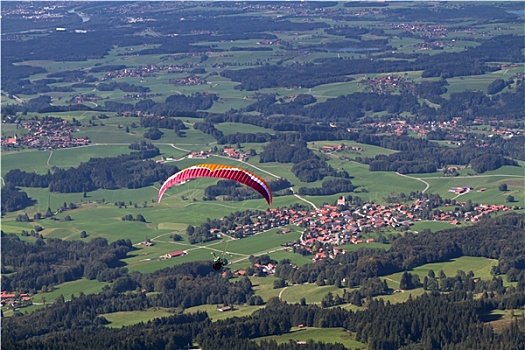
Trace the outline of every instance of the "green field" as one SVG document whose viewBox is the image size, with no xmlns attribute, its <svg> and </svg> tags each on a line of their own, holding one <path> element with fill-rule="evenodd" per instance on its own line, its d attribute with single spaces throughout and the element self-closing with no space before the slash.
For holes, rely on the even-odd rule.
<svg viewBox="0 0 525 350">
<path fill-rule="evenodd" d="M 50 152 L 46 151 L 26 151 L 22 152 L 2 152 L 1 163 L 1 173 L 3 178 L 6 173 L 13 169 L 22 169 L 28 172 L 34 172 L 42 174 L 46 172 L 51 168 L 47 163 L 48 158 L 49 160 Z"/>
<path fill-rule="evenodd" d="M 429 271 L 433 270 L 437 277 L 442 269 L 448 278 L 456 275 L 458 270 L 463 270 L 466 274 L 470 271 L 474 271 L 474 277 L 480 278 L 484 280 L 489 280 L 493 277 L 490 273 L 492 266 L 497 265 L 497 260 L 478 257 L 463 256 L 459 258 L 444 262 L 426 264 L 415 268 L 408 272 L 419 275 L 421 283 L 426 275 L 427 276 Z M 399 272 L 391 275 L 384 276 L 383 279 L 386 279 L 390 288 L 398 289 L 403 272 Z"/>
<path fill-rule="evenodd" d="M 282 289 L 274 289 L 273 286 L 274 281 L 278 279 L 273 276 L 269 276 L 261 277 L 251 276 L 250 278 L 255 294 L 261 296 L 265 302 L 274 297 L 278 297 Z"/>
<path fill-rule="evenodd" d="M 257 310 L 265 306 L 235 305 L 233 310 L 224 312 L 217 310 L 217 305 L 201 305 L 199 306 L 191 307 L 184 310 L 184 313 L 194 313 L 198 311 L 204 311 L 208 313 L 208 315 L 212 321 L 216 321 L 221 320 L 232 317 L 239 317 L 248 316 Z"/>
<path fill-rule="evenodd" d="M 422 288 L 418 288 L 416 289 L 407 291 L 403 291 L 399 293 L 396 293 L 388 295 L 384 295 L 375 297 L 375 299 L 381 299 L 385 301 L 385 302 L 390 301 L 390 303 L 401 303 L 405 302 L 410 298 L 415 298 L 424 294 L 425 292 Z M 388 287 L 392 288 L 395 283 L 391 283 L 391 281 L 387 281 Z"/>
<path fill-rule="evenodd" d="M 88 280 L 83 278 L 75 281 L 66 282 L 55 286 L 54 290 L 50 292 L 41 292 L 37 293 L 32 296 L 32 301 L 37 304 L 45 302 L 46 303 L 52 303 L 61 295 L 63 295 L 65 300 L 70 300 L 72 295 L 78 296 L 80 292 L 87 294 L 97 293 L 101 291 L 104 286 L 109 284 L 105 282 L 100 282 L 96 280 Z"/>
<path fill-rule="evenodd" d="M 116 328 L 122 328 L 120 327 L 136 324 L 140 322 L 144 322 L 145 323 L 156 318 L 166 317 L 174 315 L 164 308 L 151 308 L 151 309 L 139 311 L 132 311 L 116 312 L 103 314 L 99 315 L 105 318 L 111 323 L 107 327 Z"/>
<path fill-rule="evenodd" d="M 310 340 L 328 343 L 341 343 L 348 349 L 367 349 L 366 344 L 356 341 L 354 335 L 342 328 L 325 328 L 307 327 L 303 328 L 293 327 L 290 332 L 279 336 L 270 336 L 257 338 L 258 341 L 265 340 L 276 340 L 279 344 L 291 342 L 310 341 Z"/>
<path fill-rule="evenodd" d="M 451 229 L 457 226 L 453 225 L 449 224 L 451 223 L 440 221 L 417 221 L 419 222 L 414 222 L 414 225 L 410 226 L 410 230 L 413 232 L 417 232 L 418 233 L 424 230 L 429 230 L 432 232 L 436 232 L 441 230 L 450 229 Z"/>
<path fill-rule="evenodd" d="M 273 134 L 276 132 L 271 129 L 268 129 L 261 127 L 253 125 L 240 123 L 227 122 L 225 123 L 216 124 L 216 128 L 221 131 L 226 135 L 238 133 L 268 133 Z"/>
<path fill-rule="evenodd" d="M 308 304 L 320 304 L 322 300 L 328 292 L 332 292 L 334 295 L 338 293 L 341 295 L 343 294 L 343 289 L 339 288 L 334 285 L 330 285 L 320 286 L 314 283 L 308 284 L 295 285 L 291 285 L 286 288 L 281 295 L 281 299 L 286 301 L 290 303 L 300 303 L 301 298 L 305 298 Z"/>
<path fill-rule="evenodd" d="M 463 77 L 456 77 L 447 79 L 448 84 L 447 91 L 442 97 L 449 98 L 452 93 L 465 91 L 466 90 L 480 90 L 486 93 L 488 85 L 497 79 L 504 79 L 506 80 L 514 76 L 519 72 L 523 72 L 523 66 L 520 67 L 504 68 L 500 70 L 479 75 L 475 75 Z M 502 92 L 508 91 L 506 87 Z"/>
<path fill-rule="evenodd" d="M 518 205 L 523 207 L 525 203 L 525 176 L 516 174 L 482 174 L 484 175 L 448 178 L 440 178 L 428 177 L 422 178 L 430 184 L 429 191 L 433 193 L 438 193 L 444 198 L 455 198 L 456 200 L 465 201 L 470 200 L 475 203 L 490 203 L 497 204 Z M 473 190 L 458 197 L 455 193 L 448 192 L 449 187 L 470 186 Z M 516 203 L 507 203 L 506 197 L 510 195 L 514 196 Z M 523 171 L 523 168 L 514 167 L 509 169 L 508 173 Z M 504 183 L 508 184 L 508 190 L 504 192 L 497 188 Z M 503 173 L 503 168 L 499 170 Z"/>
</svg>

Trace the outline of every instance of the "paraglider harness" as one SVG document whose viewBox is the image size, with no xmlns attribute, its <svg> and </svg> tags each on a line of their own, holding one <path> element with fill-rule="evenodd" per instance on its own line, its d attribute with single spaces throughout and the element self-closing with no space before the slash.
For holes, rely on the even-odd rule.
<svg viewBox="0 0 525 350">
<path fill-rule="evenodd" d="M 212 265 L 215 271 L 219 271 L 222 267 L 226 265 L 226 263 L 224 260 L 224 254 L 223 252 L 222 256 L 217 257 L 213 251 L 212 253 L 214 256 L 213 265 Z"/>
</svg>

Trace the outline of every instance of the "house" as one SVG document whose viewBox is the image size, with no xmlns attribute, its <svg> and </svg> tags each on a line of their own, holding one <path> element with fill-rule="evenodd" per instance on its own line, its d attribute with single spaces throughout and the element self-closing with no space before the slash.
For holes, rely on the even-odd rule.
<svg viewBox="0 0 525 350">
<path fill-rule="evenodd" d="M 237 158 L 239 157 L 239 153 L 232 148 L 224 148 L 224 154 L 228 155 L 230 157 Z"/>
<path fill-rule="evenodd" d="M 167 259 L 168 258 L 172 258 L 185 255 L 187 254 L 187 252 L 182 250 L 179 250 L 166 254 Z"/>
<path fill-rule="evenodd" d="M 197 159 L 207 159 L 208 157 L 208 155 L 202 151 L 200 152 L 193 152 L 188 155 L 188 158 Z"/>
<path fill-rule="evenodd" d="M 11 299 L 15 299 L 16 295 L 15 293 L 9 293 L 6 291 L 1 291 L 0 296 L 0 300 L 3 301 L 9 300 Z"/>
<path fill-rule="evenodd" d="M 217 311 L 223 312 L 228 311 L 232 311 L 232 307 L 230 306 L 224 306 L 220 308 L 217 308 Z"/>
</svg>

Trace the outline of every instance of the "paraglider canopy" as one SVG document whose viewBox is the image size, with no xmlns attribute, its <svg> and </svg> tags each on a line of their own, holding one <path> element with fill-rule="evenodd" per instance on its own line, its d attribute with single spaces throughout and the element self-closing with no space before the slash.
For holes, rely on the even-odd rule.
<svg viewBox="0 0 525 350">
<path fill-rule="evenodd" d="M 232 166 L 216 164 L 198 164 L 184 169 L 169 177 L 163 184 L 158 195 L 158 202 L 159 204 L 166 190 L 172 186 L 194 178 L 205 177 L 209 177 L 227 179 L 233 180 L 248 186 L 260 193 L 265 199 L 270 206 L 273 198 L 273 194 L 266 182 L 261 178 L 255 174 L 241 168 Z"/>
</svg>

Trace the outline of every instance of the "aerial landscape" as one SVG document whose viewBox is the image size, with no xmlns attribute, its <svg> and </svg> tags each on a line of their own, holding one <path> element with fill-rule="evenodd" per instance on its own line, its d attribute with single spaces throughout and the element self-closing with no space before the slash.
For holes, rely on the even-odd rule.
<svg viewBox="0 0 525 350">
<path fill-rule="evenodd" d="M 1 1 L 1 349 L 92 349 L 313 350 L 370 349 L 525 350 L 525 9 L 522 1 L 422 2 L 382 1 Z"/>
</svg>

